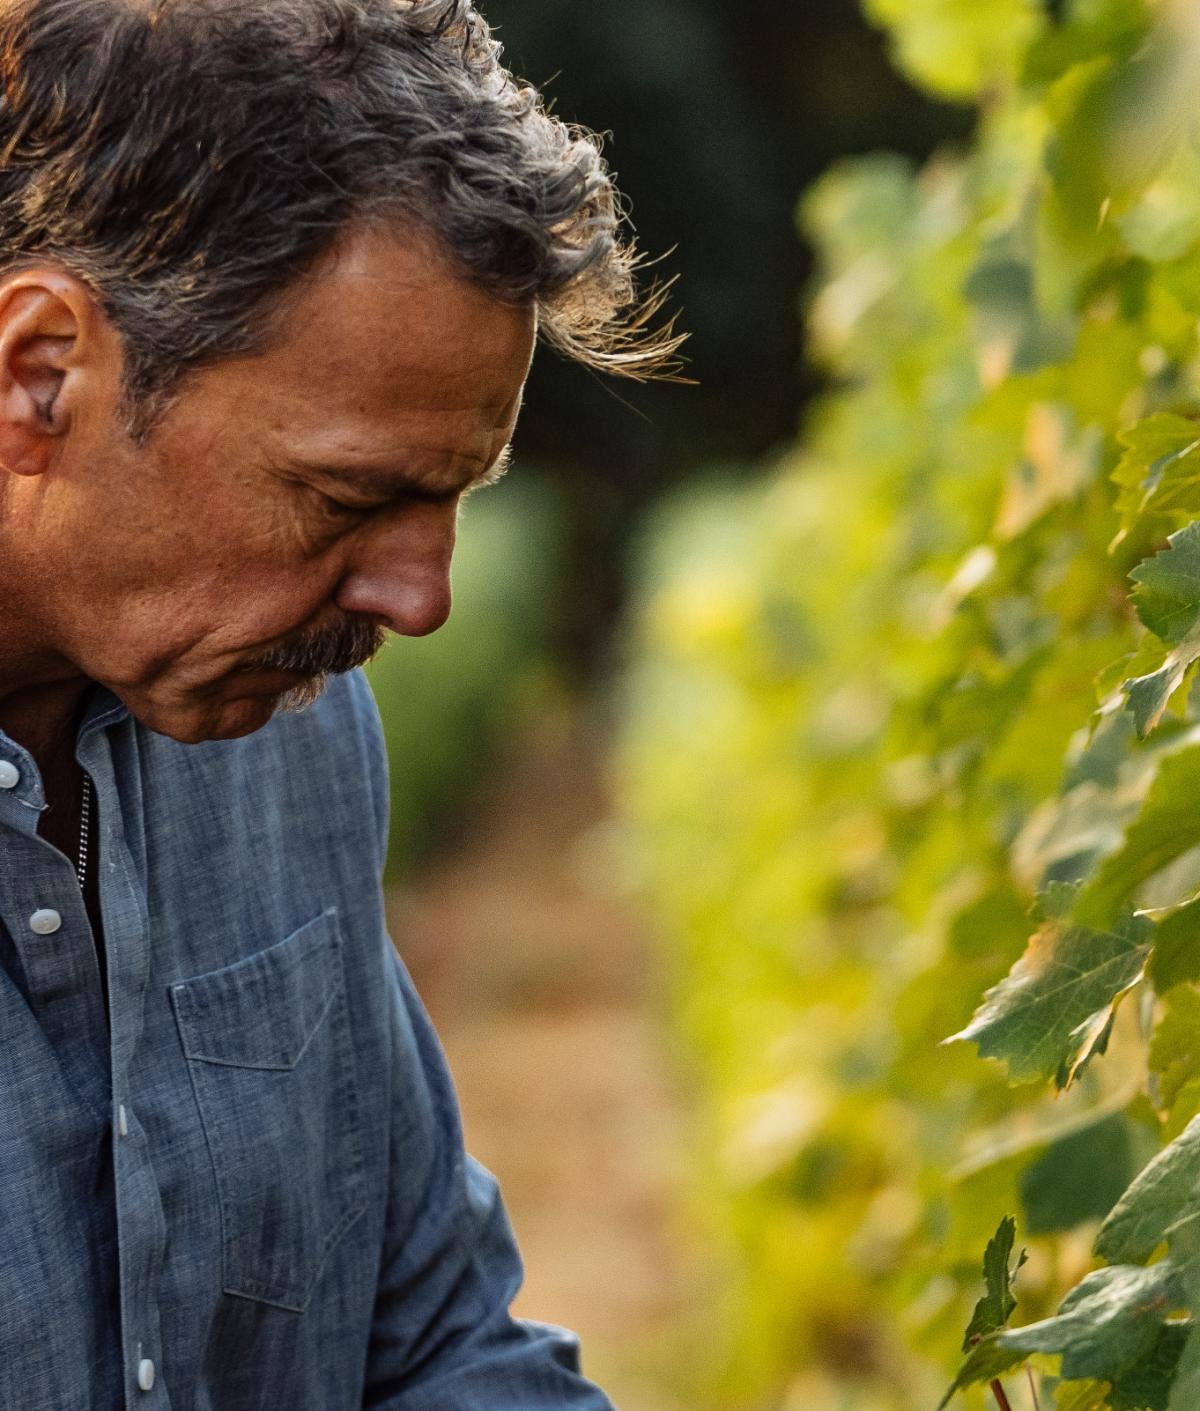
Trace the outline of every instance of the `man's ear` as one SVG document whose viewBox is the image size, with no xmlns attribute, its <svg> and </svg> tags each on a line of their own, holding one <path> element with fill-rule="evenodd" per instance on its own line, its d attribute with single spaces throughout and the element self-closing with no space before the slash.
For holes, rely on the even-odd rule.
<svg viewBox="0 0 1200 1411">
<path fill-rule="evenodd" d="M 60 439 L 70 427 L 73 400 L 67 389 L 69 378 L 80 369 L 98 317 L 91 293 L 75 278 L 52 270 L 24 270 L 0 282 L 0 470 L 22 475 L 40 475 L 50 466 Z"/>
</svg>

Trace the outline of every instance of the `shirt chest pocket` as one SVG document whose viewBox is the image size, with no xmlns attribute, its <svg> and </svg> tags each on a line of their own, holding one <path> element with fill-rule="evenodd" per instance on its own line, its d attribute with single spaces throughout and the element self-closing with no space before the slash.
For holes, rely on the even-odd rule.
<svg viewBox="0 0 1200 1411">
<path fill-rule="evenodd" d="M 225 968 L 171 986 L 172 1002 L 212 1160 L 222 1227 L 223 1286 L 226 1292 L 302 1311 L 331 1250 L 366 1205 L 366 1184 L 337 914 L 330 910 L 276 945 Z"/>
</svg>

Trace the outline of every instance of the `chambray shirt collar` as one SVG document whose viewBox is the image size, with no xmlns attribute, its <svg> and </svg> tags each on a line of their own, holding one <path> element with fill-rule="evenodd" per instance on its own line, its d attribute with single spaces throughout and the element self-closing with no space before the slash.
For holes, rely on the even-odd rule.
<svg viewBox="0 0 1200 1411">
<path fill-rule="evenodd" d="M 0 765 L 7 765 L 16 770 L 16 782 L 6 787 L 0 778 L 0 824 L 12 827 L 25 834 L 35 833 L 41 815 L 47 806 L 42 778 L 32 755 L 23 747 L 0 729 Z M 97 684 L 90 689 L 76 738 L 76 758 L 86 767 L 94 746 L 93 737 L 99 732 L 126 719 L 129 713 L 123 702 L 109 689 Z M 11 777 L 8 771 L 3 770 L 4 777 Z"/>
</svg>

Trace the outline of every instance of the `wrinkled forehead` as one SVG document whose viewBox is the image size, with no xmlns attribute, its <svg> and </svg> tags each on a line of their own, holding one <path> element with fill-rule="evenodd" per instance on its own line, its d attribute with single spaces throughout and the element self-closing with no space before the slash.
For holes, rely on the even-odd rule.
<svg viewBox="0 0 1200 1411">
<path fill-rule="evenodd" d="M 295 286 L 281 312 L 277 336 L 260 372 L 290 381 L 318 406 L 330 394 L 366 411 L 460 411 L 500 417 L 516 397 L 527 373 L 536 336 L 534 309 L 506 304 L 457 273 L 425 237 L 368 227 L 341 241 Z"/>
</svg>

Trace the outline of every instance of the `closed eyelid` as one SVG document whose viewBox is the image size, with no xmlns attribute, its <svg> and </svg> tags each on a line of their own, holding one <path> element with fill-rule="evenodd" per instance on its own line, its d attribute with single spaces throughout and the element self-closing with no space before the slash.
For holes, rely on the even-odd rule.
<svg viewBox="0 0 1200 1411">
<path fill-rule="evenodd" d="M 369 472 L 359 472 L 342 466 L 296 463 L 305 484 L 347 512 L 358 510 L 365 513 L 408 501 L 433 504 L 448 504 L 498 482 L 508 470 L 511 460 L 511 444 L 507 444 L 491 465 L 475 479 L 445 489 L 425 488 L 417 481 L 371 486 Z M 329 486 L 328 490 L 312 482 L 311 476 Z M 365 497 L 356 504 L 356 496 Z"/>
</svg>

